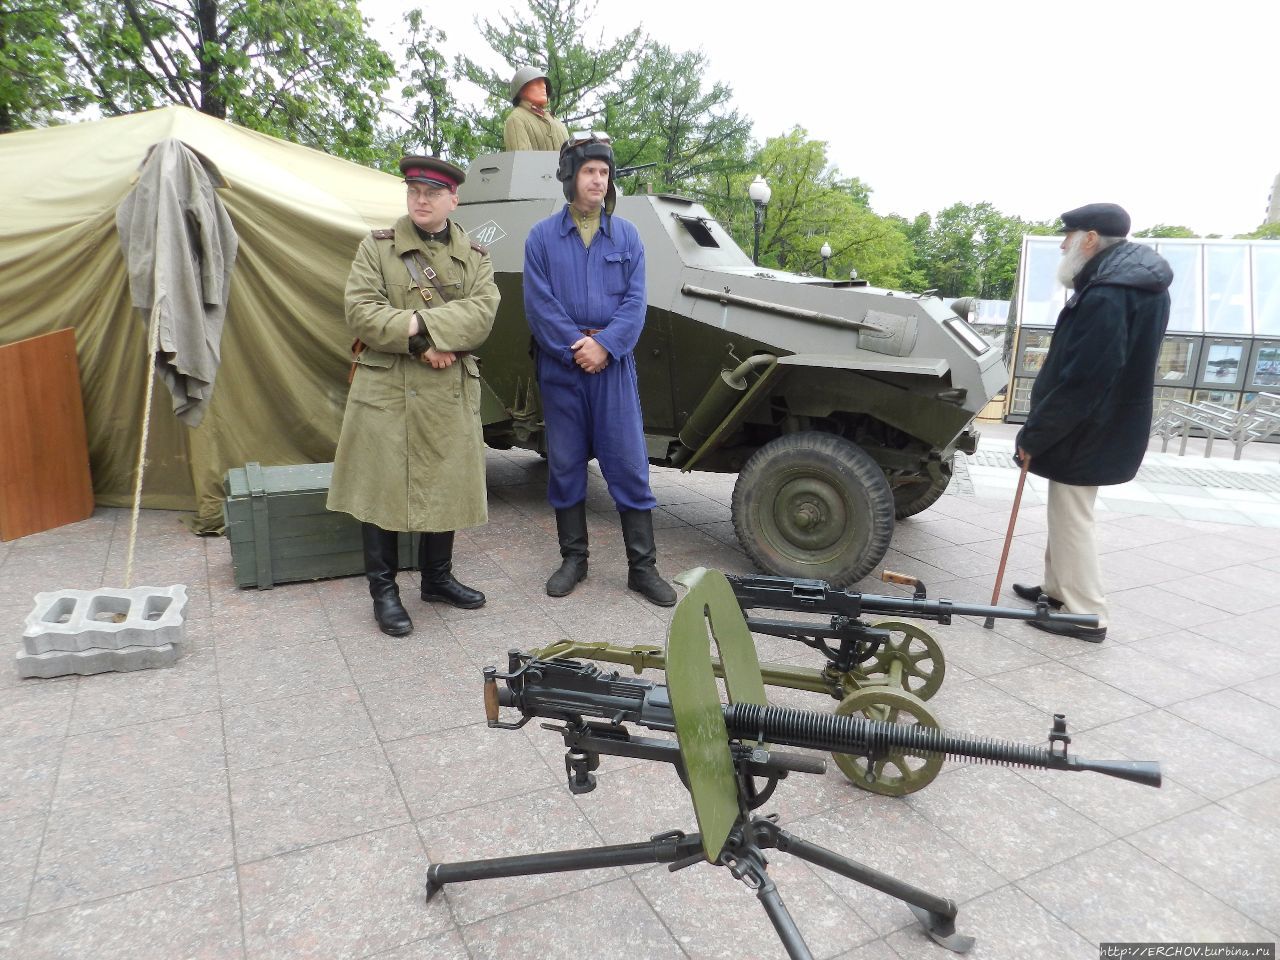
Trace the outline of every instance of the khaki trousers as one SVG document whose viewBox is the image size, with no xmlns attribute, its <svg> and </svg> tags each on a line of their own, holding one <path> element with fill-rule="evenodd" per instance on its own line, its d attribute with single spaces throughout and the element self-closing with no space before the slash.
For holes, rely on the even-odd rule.
<svg viewBox="0 0 1280 960">
<path fill-rule="evenodd" d="M 1047 507 L 1048 537 L 1045 551 L 1043 588 L 1046 593 L 1062 601 L 1064 612 L 1098 615 L 1100 626 L 1107 627 L 1108 609 L 1102 585 L 1096 546 L 1094 522 L 1094 508 L 1098 486 L 1076 486 L 1049 481 Z"/>
</svg>

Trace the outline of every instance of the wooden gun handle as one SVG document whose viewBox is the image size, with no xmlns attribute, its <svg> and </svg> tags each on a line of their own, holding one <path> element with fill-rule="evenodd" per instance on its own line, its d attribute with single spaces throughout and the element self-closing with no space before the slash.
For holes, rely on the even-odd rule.
<svg viewBox="0 0 1280 960">
<path fill-rule="evenodd" d="M 499 700 L 496 679 L 490 675 L 486 675 L 484 681 L 484 702 L 486 718 L 490 726 L 495 725 L 499 718 Z"/>
<path fill-rule="evenodd" d="M 881 573 L 880 578 L 883 582 L 887 582 L 914 587 L 918 586 L 920 581 L 915 577 L 905 574 L 899 573 L 885 569 Z"/>
</svg>

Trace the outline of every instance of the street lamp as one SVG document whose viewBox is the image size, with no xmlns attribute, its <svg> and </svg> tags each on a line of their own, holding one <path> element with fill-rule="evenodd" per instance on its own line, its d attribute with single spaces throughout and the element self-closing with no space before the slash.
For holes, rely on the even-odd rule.
<svg viewBox="0 0 1280 960">
<path fill-rule="evenodd" d="M 832 250 L 828 242 L 824 242 L 819 252 L 822 260 L 822 275 L 825 279 L 827 275 L 827 268 L 828 262 L 832 254 Z"/>
<path fill-rule="evenodd" d="M 759 243 L 765 209 L 771 197 L 771 189 L 762 176 L 758 174 L 749 186 L 748 194 L 754 206 L 754 227 L 753 264 L 758 265 Z"/>
</svg>

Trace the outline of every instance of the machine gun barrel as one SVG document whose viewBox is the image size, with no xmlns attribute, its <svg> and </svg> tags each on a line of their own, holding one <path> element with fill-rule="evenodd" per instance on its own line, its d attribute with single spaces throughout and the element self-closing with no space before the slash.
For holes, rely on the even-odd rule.
<svg viewBox="0 0 1280 960">
<path fill-rule="evenodd" d="M 632 165 L 619 168 L 615 171 L 615 179 L 633 175 L 637 172 L 657 166 L 659 162 L 655 161 L 646 163 Z"/>
<path fill-rule="evenodd" d="M 955 615 L 1004 619 L 1045 621 L 1089 627 L 1098 627 L 1097 615 L 1051 612 L 1047 605 L 1039 604 L 1032 610 L 953 602 L 945 599 L 931 600 L 924 596 L 923 589 L 915 579 L 887 573 L 885 578 L 917 585 L 916 595 L 909 598 L 836 590 L 824 581 L 761 576 L 726 576 L 743 611 L 756 607 L 779 610 L 830 614 L 856 618 L 864 614 L 903 616 L 948 624 Z"/>
<path fill-rule="evenodd" d="M 721 706 L 730 736 L 764 743 L 875 757 L 894 751 L 921 756 L 962 757 L 1000 765 L 1094 772 L 1146 785 L 1160 786 L 1160 766 L 1155 762 L 1089 761 L 1067 755 L 1066 719 L 1058 715 L 1047 747 L 983 738 L 963 737 L 932 727 L 884 722 L 801 710 L 745 704 Z M 512 651 L 510 673 L 499 675 L 493 666 L 484 670 L 487 714 L 490 727 L 519 727 L 535 716 L 575 724 L 587 717 L 604 719 L 613 724 L 635 723 L 657 730 L 673 730 L 676 726 L 666 686 L 604 670 L 593 664 L 564 659 L 537 660 Z M 516 725 L 499 722 L 498 706 L 515 707 L 525 716 Z M 506 681 L 505 688 L 496 688 L 498 678 Z"/>
<path fill-rule="evenodd" d="M 1159 765 L 1153 762 L 1089 761 L 1069 756 L 1064 748 L 1043 747 L 993 739 L 961 737 L 936 728 L 894 723 L 778 707 L 763 707 L 752 704 L 734 704 L 723 707 L 727 729 L 734 736 L 831 752 L 875 755 L 895 751 L 921 756 L 941 755 L 953 758 L 967 758 L 1000 765 L 1096 772 L 1146 785 L 1159 786 L 1162 780 Z M 1051 740 L 1065 738 L 1065 721 L 1060 721 Z"/>
</svg>

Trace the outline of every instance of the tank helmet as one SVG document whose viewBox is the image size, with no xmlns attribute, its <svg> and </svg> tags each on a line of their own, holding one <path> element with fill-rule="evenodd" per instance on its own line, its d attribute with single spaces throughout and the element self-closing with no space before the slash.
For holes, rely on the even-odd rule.
<svg viewBox="0 0 1280 960">
<path fill-rule="evenodd" d="M 607 163 L 609 170 L 609 183 L 604 204 L 605 211 L 612 214 L 616 201 L 616 189 L 615 184 L 616 170 L 614 156 L 609 136 L 603 132 L 573 133 L 561 147 L 556 175 L 563 186 L 564 195 L 570 203 L 575 199 L 577 173 L 587 160 L 601 160 Z"/>
<path fill-rule="evenodd" d="M 537 79 L 546 79 L 549 87 L 549 79 L 546 72 L 535 66 L 525 66 L 518 69 L 511 79 L 509 95 L 513 105 L 519 105 L 521 99 L 520 94 L 524 87 L 530 82 Z"/>
</svg>

